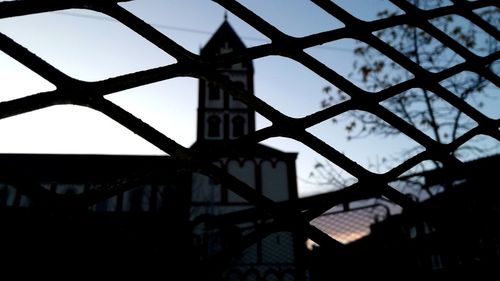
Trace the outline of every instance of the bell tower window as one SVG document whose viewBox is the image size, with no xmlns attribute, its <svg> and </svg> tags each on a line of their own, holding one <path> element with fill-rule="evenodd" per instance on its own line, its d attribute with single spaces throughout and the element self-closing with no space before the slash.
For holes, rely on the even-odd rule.
<svg viewBox="0 0 500 281">
<path fill-rule="evenodd" d="M 209 100 L 219 100 L 220 98 L 220 90 L 218 86 L 212 83 L 209 84 L 208 92 L 208 96 Z"/>
<path fill-rule="evenodd" d="M 220 137 L 221 131 L 220 127 L 221 123 L 221 119 L 219 116 L 213 115 L 207 119 L 208 127 L 208 137 Z"/>
<path fill-rule="evenodd" d="M 230 98 L 230 107 L 235 108 L 246 108 L 246 104 L 240 101 L 239 99 L 232 96 Z M 240 81 L 234 81 L 233 84 L 235 87 L 236 88 L 240 90 L 245 90 L 245 86 L 244 82 Z"/>
<path fill-rule="evenodd" d="M 245 119 L 241 116 L 237 116 L 232 119 L 233 135 L 233 137 L 239 137 L 245 134 Z"/>
<path fill-rule="evenodd" d="M 233 85 L 238 89 L 241 90 L 245 90 L 245 86 L 243 82 L 239 81 L 235 81 Z"/>
</svg>

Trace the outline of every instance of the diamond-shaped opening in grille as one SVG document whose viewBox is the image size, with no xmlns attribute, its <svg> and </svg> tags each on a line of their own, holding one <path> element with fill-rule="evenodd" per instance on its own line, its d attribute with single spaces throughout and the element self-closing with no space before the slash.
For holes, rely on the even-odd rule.
<svg viewBox="0 0 500 281">
<path fill-rule="evenodd" d="M 362 20 L 366 21 L 370 21 L 391 16 L 403 14 L 404 12 L 393 4 L 388 0 L 379 0 L 372 4 L 377 7 L 367 9 L 366 5 L 366 1 L 362 0 L 331 0 L 336 4 L 341 7 L 352 15 Z"/>
<path fill-rule="evenodd" d="M 500 108 L 500 89 L 493 84 L 488 80 L 476 73 L 467 71 L 463 71 L 440 82 L 440 84 L 458 97 L 466 101 L 470 105 L 482 113 L 491 118 L 496 119 L 500 118 L 500 111 L 497 109 Z"/>
<path fill-rule="evenodd" d="M 377 222 L 382 221 L 393 213 L 392 206 L 393 204 L 388 202 L 387 200 L 373 199 L 351 202 L 347 205 L 340 205 L 334 207 L 311 221 L 310 224 L 316 227 L 336 240 L 345 244 L 355 241 L 370 234 L 370 229 L 371 225 Z M 400 212 L 399 208 L 395 207 L 394 212 Z"/>
<path fill-rule="evenodd" d="M 114 93 L 105 97 L 116 104 L 173 140 L 185 147 L 191 146 L 196 141 L 196 116 L 198 101 L 198 80 L 191 78 L 174 78 Z"/>
<path fill-rule="evenodd" d="M 327 85 L 323 87 L 322 92 L 324 94 L 321 99 L 320 103 L 320 107 L 323 109 L 340 103 L 346 101 L 350 99 L 350 97 L 342 91 L 332 85 Z"/>
<path fill-rule="evenodd" d="M 2 32 L 63 72 L 75 78 L 88 81 L 94 81 L 129 73 L 171 64 L 175 61 L 172 57 L 112 18 L 100 13 L 80 9 L 78 10 L 69 10 L 2 19 L 0 25 Z"/>
<path fill-rule="evenodd" d="M 192 220 L 201 215 L 207 215 L 214 216 L 241 211 L 254 207 L 254 205 L 226 187 L 222 185 L 216 179 L 200 173 L 194 173 L 192 179 L 191 202 L 193 202 L 191 209 L 190 216 Z M 255 189 L 256 181 L 253 176 L 258 168 L 254 161 L 248 160 L 224 158 L 213 162 L 213 164 L 219 167 L 230 174 L 236 177 L 246 184 Z"/>
<path fill-rule="evenodd" d="M 331 16 L 319 7 L 308 1 L 290 1 L 286 2 L 278 1 L 240 1 L 239 2 L 272 25 L 274 26 L 283 32 L 293 36 L 303 36 L 342 27 L 344 25 L 335 18 Z"/>
<path fill-rule="evenodd" d="M 255 117 L 256 121 L 255 127 L 256 125 L 256 130 L 257 130 L 269 127 L 272 125 L 272 122 L 267 119 L 257 112 L 255 112 Z"/>
<path fill-rule="evenodd" d="M 200 47 L 206 44 L 207 42 L 224 20 L 224 8 L 212 1 L 194 0 L 187 2 L 183 0 L 172 0 L 168 1 L 151 1 L 146 3 L 139 1 L 132 1 L 119 3 L 119 5 L 140 18 L 162 33 L 169 37 L 177 43 L 193 53 L 199 53 Z M 227 21 L 231 25 L 247 47 L 258 45 L 271 42 L 270 40 L 245 22 L 241 20 L 236 16 L 228 12 Z M 202 20 L 192 20 L 194 19 L 204 19 Z"/>
<path fill-rule="evenodd" d="M 497 60 L 491 63 L 490 67 L 489 69 L 494 73 L 500 73 L 500 59 Z"/>
<path fill-rule="evenodd" d="M 476 135 L 457 149 L 454 155 L 462 161 L 471 161 L 480 158 L 486 157 L 497 154 L 500 154 L 500 142 L 496 139 L 490 136 L 486 135 Z"/>
<path fill-rule="evenodd" d="M 270 56 L 254 60 L 255 74 L 255 95 L 284 114 L 293 117 L 302 117 L 317 111 L 321 108 L 321 102 L 324 97 L 323 88 L 331 84 L 296 61 L 284 57 L 276 56 Z"/>
<path fill-rule="evenodd" d="M 430 91 L 419 88 L 414 88 L 392 97 L 380 103 L 381 105 L 400 117 L 402 119 L 433 139 L 441 143 L 449 143 L 462 135 L 471 129 L 478 125 L 476 122 L 453 106 Z"/>
<path fill-rule="evenodd" d="M 319 61 L 363 90 L 371 92 L 378 92 L 389 87 L 413 78 L 413 75 L 398 64 L 381 53 L 378 50 L 363 42 L 352 39 L 342 39 L 305 49 L 305 52 L 309 54 Z M 337 81 L 331 81 L 335 85 Z M 349 92 L 349 89 L 344 90 Z"/>
<path fill-rule="evenodd" d="M 425 10 L 429 10 L 441 7 L 449 6 L 453 4 L 452 3 L 450 0 L 430 0 L 422 1 L 406 0 L 406 1 L 411 3 L 411 4 L 416 6 L 417 8 Z"/>
<path fill-rule="evenodd" d="M 324 158 L 320 160 L 317 160 L 311 170 L 307 179 L 298 179 L 309 185 L 312 185 L 311 189 L 316 187 L 318 193 L 331 192 L 337 190 L 342 189 L 358 182 L 358 180 L 350 174 L 343 169 Z"/>
<path fill-rule="evenodd" d="M 327 120 L 307 129 L 307 131 L 311 133 L 356 162 L 364 168 L 376 173 L 383 173 L 393 168 L 401 163 L 406 159 L 419 152 L 423 151 L 423 147 L 407 136 L 401 131 L 374 115 L 365 111 L 352 110 Z"/>
<path fill-rule="evenodd" d="M 479 56 L 486 56 L 500 50 L 500 43 L 488 33 L 465 18 L 457 15 L 447 15 L 447 16 L 435 18 L 430 21 L 432 24 L 444 32 L 470 51 Z M 499 14 L 498 10 L 487 9 L 483 9 L 477 13 L 480 14 L 482 18 L 498 18 Z M 498 28 L 498 21 L 496 25 Z"/>
<path fill-rule="evenodd" d="M 436 161 L 426 160 L 419 163 L 408 170 L 396 179 L 388 183 L 391 187 L 413 199 L 414 201 L 419 202 L 423 201 L 429 198 L 439 192 L 441 190 L 435 190 L 430 187 L 426 185 L 425 178 L 425 174 L 430 171 L 433 171 L 442 167 L 441 163 Z"/>
<path fill-rule="evenodd" d="M 23 65 L 4 53 L 0 51 L 0 65 L 2 66 L 0 69 L 0 75 L 2 78 L 0 85 L 0 102 L 6 101 L 23 97 L 42 92 L 56 90 L 55 86 Z"/>
<path fill-rule="evenodd" d="M 240 239 L 250 233 L 255 232 L 257 225 L 255 220 L 244 223 L 236 223 L 227 220 L 235 217 L 228 217 L 223 214 L 205 214 L 205 215 L 198 217 L 196 221 L 192 222 L 192 231 L 194 245 L 198 250 L 202 259 L 212 257 L 235 246 Z M 260 245 L 255 243 L 240 251 L 232 253 L 232 259 L 231 263 L 237 265 L 253 263 L 259 258 L 257 254 Z"/>
<path fill-rule="evenodd" d="M 212 178 L 208 176 L 198 173 L 193 173 L 192 179 L 191 198 L 192 205 L 190 213 L 190 220 L 194 220 L 201 215 L 218 215 L 222 212 L 224 212 L 224 210 L 217 207 L 223 200 L 223 192 L 225 197 L 227 195 L 227 191 L 223 191 L 219 182 Z M 218 160 L 217 165 L 218 166 L 222 165 Z"/>
<path fill-rule="evenodd" d="M 278 137 L 274 137 L 261 142 L 261 143 L 267 146 L 278 149 L 281 151 L 291 153 L 298 153 L 297 157 L 296 166 L 298 193 L 298 197 L 306 197 L 329 192 L 349 186 L 357 182 L 357 179 L 339 166 L 327 160 L 324 156 L 313 150 L 313 146 L 310 147 L 303 143 L 289 138 Z"/>
<path fill-rule="evenodd" d="M 207 238 L 214 239 L 214 242 L 222 242 L 219 235 L 225 230 L 237 230 L 233 226 L 237 226 L 239 235 L 246 235 L 255 230 L 257 220 L 254 205 L 243 199 L 222 186 L 218 181 L 212 178 L 195 172 L 192 176 L 191 204 L 189 214 L 189 220 L 194 223 L 193 234 L 199 239 L 206 242 Z M 224 169 L 235 170 L 231 168 L 231 160 L 223 159 L 214 162 L 215 165 Z M 243 259 L 252 259 L 253 256 L 252 245 L 249 249 L 250 253 L 243 254 Z M 242 177 L 233 171 L 231 174 L 238 176 L 245 182 L 252 186 L 251 181 Z M 219 246 L 215 245 L 210 249 L 216 251 L 221 250 Z"/>
<path fill-rule="evenodd" d="M 11 153 L 61 153 L 84 154 L 165 154 L 154 146 L 101 113 L 84 107 L 69 105 L 58 105 L 0 120 L 0 130 L 2 134 L 0 141 L 0 151 Z"/>
<path fill-rule="evenodd" d="M 400 25 L 374 32 L 375 35 L 412 61 L 428 71 L 436 73 L 444 70 L 464 61 L 464 59 L 430 35 L 421 29 L 408 25 Z M 399 68 L 394 68 L 391 64 L 387 64 L 389 71 L 399 71 Z M 444 23 L 438 22 L 434 24 L 439 25 Z"/>
<path fill-rule="evenodd" d="M 257 180 L 255 175 L 258 170 L 264 174 L 262 178 L 266 178 L 270 175 L 265 172 L 272 173 L 269 169 L 274 170 L 280 170 L 284 169 L 284 163 L 280 163 L 275 168 L 270 161 L 263 160 L 259 163 L 253 159 L 233 158 L 229 158 L 224 161 L 224 165 L 229 173 L 237 178 L 251 187 L 257 192 L 256 189 Z M 243 203 L 249 203 L 249 202 L 231 190 L 227 189 L 226 193 L 227 202 L 236 204 Z M 263 193 L 270 190 L 268 186 L 263 187 Z"/>
<path fill-rule="evenodd" d="M 498 13 L 499 15 L 498 7 L 494 6 L 490 6 L 482 8 L 476 9 L 473 12 L 475 13 L 483 19 L 493 26 L 495 26 L 498 28 L 499 25 L 498 20 Z"/>
</svg>

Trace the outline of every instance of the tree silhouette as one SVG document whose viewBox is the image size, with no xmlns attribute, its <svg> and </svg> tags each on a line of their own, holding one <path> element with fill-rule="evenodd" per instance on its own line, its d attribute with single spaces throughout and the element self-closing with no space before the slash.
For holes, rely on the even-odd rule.
<svg viewBox="0 0 500 281">
<path fill-rule="evenodd" d="M 439 143 L 450 143 L 461 135 L 474 127 L 476 123 L 462 112 L 425 88 L 413 88 L 383 101 L 381 104 L 389 110 Z M 377 31 L 376 36 L 426 70 L 437 73 L 450 68 L 464 60 L 439 41 L 421 29 L 408 25 L 400 25 Z M 395 85 L 412 78 L 412 75 L 398 64 L 380 53 L 373 47 L 358 41 L 354 51 L 355 59 L 352 70 L 348 77 L 354 82 L 358 82 L 361 88 L 376 95 L 379 91 Z M 500 50 L 500 43 L 477 26 L 457 15 L 448 15 L 431 19 L 430 23 L 479 56 L 486 56 Z M 490 86 L 490 81 L 476 73 L 468 71 L 459 73 L 441 81 L 441 85 L 454 94 L 487 115 L 484 108 L 493 97 L 487 90 Z M 332 122 L 344 124 L 348 140 L 352 140 L 369 136 L 392 137 L 402 133 L 375 115 L 364 111 L 349 111 L 340 121 L 338 117 Z M 453 154 L 459 157 L 467 154 L 481 157 L 497 148 L 498 144 L 475 143 L 470 141 L 455 150 Z M 339 90 L 335 91 L 330 85 L 323 88 L 324 97 L 320 106 L 325 108 L 348 99 L 348 95 Z M 489 7 L 473 11 L 496 28 L 500 28 L 500 7 Z M 447 1 L 439 0 L 412 0 L 413 5 L 421 9 L 431 9 L 444 6 Z M 316 164 L 314 176 L 332 174 L 318 169 L 325 169 L 325 165 Z M 383 10 L 376 15 L 380 18 L 388 18 L 398 13 L 387 10 Z M 494 73 L 500 73 L 500 66 L 498 62 L 489 66 Z M 334 181 L 342 182 L 341 178 Z"/>
</svg>

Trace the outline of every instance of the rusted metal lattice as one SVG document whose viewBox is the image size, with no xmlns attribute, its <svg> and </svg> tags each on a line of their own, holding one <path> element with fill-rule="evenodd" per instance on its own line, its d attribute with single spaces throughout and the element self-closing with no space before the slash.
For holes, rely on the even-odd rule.
<svg viewBox="0 0 500 281">
<path fill-rule="evenodd" d="M 306 235 L 325 248 L 338 249 L 345 246 L 309 223 L 314 219 L 336 205 L 348 202 L 383 196 L 405 209 L 418 208 L 418 204 L 388 184 L 425 159 L 442 162 L 444 166 L 460 170 L 462 162 L 450 154 L 457 148 L 477 135 L 486 135 L 500 141 L 500 120 L 489 118 L 442 86 L 441 81 L 463 71 L 471 71 L 486 78 L 496 86 L 500 86 L 500 78 L 488 67 L 500 58 L 500 50 L 481 58 L 454 40 L 447 34 L 428 22 L 434 18 L 454 14 L 464 17 L 496 39 L 500 41 L 500 31 L 471 11 L 485 7 L 499 7 L 498 1 L 475 1 L 453 0 L 451 5 L 422 11 L 404 0 L 391 0 L 404 14 L 367 22 L 356 18 L 329 0 L 312 0 L 312 2 L 343 23 L 344 27 L 301 37 L 293 37 L 282 32 L 236 1 L 213 0 L 269 38 L 272 42 L 249 48 L 242 52 L 225 54 L 211 59 L 203 58 L 190 52 L 177 43 L 120 6 L 113 0 L 52 0 L 48 1 L 17 1 L 0 3 L 0 18 L 5 18 L 73 8 L 87 9 L 102 13 L 114 18 L 176 59 L 174 64 L 93 82 L 85 82 L 68 76 L 8 37 L 0 33 L 0 49 L 57 87 L 55 90 L 0 103 L 0 118 L 5 118 L 59 104 L 72 104 L 84 106 L 101 112 L 170 155 L 180 166 L 209 175 L 228 188 L 256 206 L 252 216 L 266 218 L 269 223 L 258 231 L 247 235 L 241 246 L 249 245 L 255 240 L 279 229 L 302 228 Z M 274 137 L 286 137 L 300 142 L 357 178 L 357 182 L 343 189 L 290 202 L 276 203 L 257 193 L 250 187 L 148 125 L 132 114 L 105 99 L 106 95 L 139 86 L 173 78 L 186 76 L 215 82 L 238 99 L 272 122 L 270 126 L 230 143 L 237 148 L 251 142 L 259 142 Z M 222 66 L 274 55 L 286 57 L 303 65 L 348 95 L 350 99 L 302 118 L 294 118 L 287 116 L 253 95 L 248 95 L 215 71 Z M 380 118 L 418 143 L 424 150 L 385 173 L 377 174 L 369 171 L 307 131 L 310 127 L 351 110 L 366 111 Z M 385 89 L 374 95 L 360 88 L 304 51 L 307 48 L 351 37 L 366 43 L 397 63 L 412 74 L 413 78 Z M 414 87 L 428 89 L 474 120 L 478 125 L 449 144 L 440 144 L 381 105 L 386 100 Z M 375 36 L 373 32 L 404 24 L 413 25 L 423 30 L 462 57 L 464 61 L 448 69 L 437 72 L 430 72 Z M 60 206 L 89 206 L 100 200 L 117 194 L 127 189 L 126 185 L 117 184 L 85 194 L 69 196 L 47 193 L 39 186 L 27 186 L 20 183 L 16 187 L 49 204 Z"/>
</svg>

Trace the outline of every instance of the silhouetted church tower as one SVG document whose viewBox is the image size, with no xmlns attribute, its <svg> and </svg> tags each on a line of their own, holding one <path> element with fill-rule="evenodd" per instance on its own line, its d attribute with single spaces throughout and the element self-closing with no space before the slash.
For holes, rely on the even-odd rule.
<svg viewBox="0 0 500 281">
<path fill-rule="evenodd" d="M 286 153 L 261 144 L 249 144 L 243 149 L 236 149 L 228 147 L 228 142 L 241 136 L 255 131 L 255 112 L 245 104 L 237 100 L 213 83 L 200 79 L 199 84 L 199 92 L 197 126 L 197 140 L 192 148 L 252 187 L 262 194 L 275 201 L 283 201 L 297 198 L 296 172 L 295 167 L 296 153 Z M 220 189 L 212 180 L 208 182 L 194 175 L 192 201 L 197 201 L 215 203 L 218 207 L 216 213 L 226 213 L 224 206 L 242 202 L 244 200 L 227 189 Z M 229 23 L 226 18 L 221 25 L 200 52 L 202 57 L 211 57 L 225 53 L 243 51 L 246 47 Z M 219 73 L 232 81 L 234 85 L 245 90 L 247 94 L 254 94 L 254 84 L 253 80 L 254 70 L 252 61 L 248 60 L 218 69 Z M 195 187 L 199 185 L 212 187 Z M 200 193 L 204 196 L 197 197 Z"/>
<path fill-rule="evenodd" d="M 234 99 L 231 95 L 225 94 L 221 88 L 214 84 L 200 79 L 199 86 L 198 130 L 197 135 L 197 141 L 224 140 L 233 139 L 249 133 L 255 131 L 255 118 L 253 110 L 249 109 L 245 104 Z M 227 21 L 226 19 L 202 50 L 200 56 L 209 57 L 234 51 L 239 51 L 246 48 L 241 40 Z M 252 61 L 248 61 L 219 69 L 221 74 L 227 76 L 238 87 L 247 91 L 248 93 L 253 94 L 254 89 L 253 80 L 254 71 Z"/>
<path fill-rule="evenodd" d="M 191 148 L 212 162 L 270 199 L 277 202 L 292 200 L 298 198 L 295 161 L 298 153 L 288 153 L 257 143 L 248 143 L 244 148 L 227 145 L 232 140 L 255 131 L 255 111 L 236 99 L 215 84 L 199 79 L 199 98 L 197 124 L 197 141 Z M 192 178 L 190 218 L 192 222 L 201 222 L 195 226 L 194 235 L 202 257 L 208 257 L 227 247 L 231 247 L 231 241 L 237 241 L 245 232 L 259 227 L 258 219 L 237 223 L 217 220 L 217 216 L 237 212 L 254 207 L 252 203 L 248 202 L 236 194 L 205 175 L 194 173 Z M 304 280 L 305 275 L 301 264 L 304 245 L 303 236 L 292 230 L 286 230 L 270 234 L 246 249 L 234 259 L 226 277 L 235 274 L 245 279 L 246 274 L 259 274 L 259 280 Z M 211 57 L 230 52 L 239 52 L 246 48 L 225 17 L 224 21 L 200 52 L 201 57 Z M 219 68 L 219 74 L 226 76 L 234 86 L 241 88 L 248 94 L 254 95 L 253 62 L 249 60 Z"/>
</svg>

